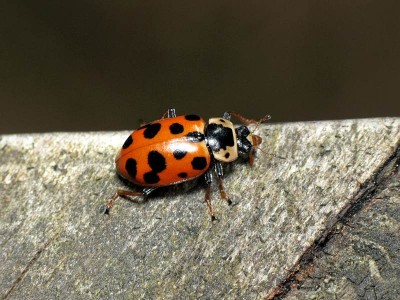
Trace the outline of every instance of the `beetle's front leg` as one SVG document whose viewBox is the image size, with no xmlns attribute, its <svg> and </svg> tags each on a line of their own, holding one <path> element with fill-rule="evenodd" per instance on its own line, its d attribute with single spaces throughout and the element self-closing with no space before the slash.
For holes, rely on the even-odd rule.
<svg viewBox="0 0 400 300">
<path fill-rule="evenodd" d="M 218 177 L 218 185 L 221 199 L 225 201 L 230 205 L 232 204 L 232 202 L 227 195 L 224 188 L 223 181 L 223 167 L 221 162 L 217 161 L 216 160 L 214 164 L 215 168 L 215 171 Z"/>
<path fill-rule="evenodd" d="M 205 179 L 207 186 L 206 185 L 205 197 L 205 201 L 207 206 L 208 212 L 211 217 L 211 221 L 213 221 L 216 219 L 211 205 L 211 190 L 212 176 L 210 170 L 208 170 L 205 175 Z"/>
</svg>

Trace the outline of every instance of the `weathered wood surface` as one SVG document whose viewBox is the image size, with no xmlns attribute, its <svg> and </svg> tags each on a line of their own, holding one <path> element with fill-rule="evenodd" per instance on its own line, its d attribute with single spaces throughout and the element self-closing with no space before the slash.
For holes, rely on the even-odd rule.
<svg viewBox="0 0 400 300">
<path fill-rule="evenodd" d="M 204 193 L 201 187 L 171 189 L 143 204 L 119 201 L 108 216 L 100 214 L 99 208 L 121 183 L 115 175 L 113 161 L 116 152 L 127 136 L 128 132 L 108 133 L 65 133 L 0 136 L 0 246 L 0 296 L 7 299 L 65 299 L 111 298 L 120 299 L 262 299 L 268 295 L 289 296 L 281 291 L 293 271 L 299 269 L 298 263 L 302 255 L 337 224 L 339 214 L 349 207 L 363 190 L 377 178 L 376 174 L 398 153 L 400 134 L 400 118 L 375 119 L 263 125 L 258 130 L 264 141 L 262 148 L 266 151 L 284 157 L 280 159 L 260 152 L 253 169 L 240 162 L 227 169 L 225 187 L 234 203 L 231 207 L 220 201 L 216 187 L 212 202 L 219 222 L 211 222 L 203 202 Z"/>
<path fill-rule="evenodd" d="M 352 218 L 343 222 L 339 222 L 337 232 L 321 251 L 317 253 L 310 269 L 299 289 L 291 291 L 285 299 L 400 299 L 400 170 L 399 166 L 400 160 L 400 150 L 397 157 L 382 170 L 382 180 L 360 211 Z"/>
</svg>

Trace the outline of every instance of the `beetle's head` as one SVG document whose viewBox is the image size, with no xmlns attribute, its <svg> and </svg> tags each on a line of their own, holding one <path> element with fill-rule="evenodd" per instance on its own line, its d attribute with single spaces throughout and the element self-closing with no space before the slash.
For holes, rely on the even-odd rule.
<svg viewBox="0 0 400 300">
<path fill-rule="evenodd" d="M 249 156 L 249 162 L 252 166 L 254 157 L 253 159 L 254 154 L 258 147 L 262 142 L 262 138 L 261 137 L 250 132 L 250 131 L 247 126 L 242 125 L 242 126 L 236 128 L 237 141 L 238 147 L 239 152 L 241 153 Z"/>
</svg>

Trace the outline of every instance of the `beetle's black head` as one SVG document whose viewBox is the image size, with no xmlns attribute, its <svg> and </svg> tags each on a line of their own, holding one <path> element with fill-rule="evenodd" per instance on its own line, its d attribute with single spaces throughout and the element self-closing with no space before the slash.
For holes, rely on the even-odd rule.
<svg viewBox="0 0 400 300">
<path fill-rule="evenodd" d="M 250 131 L 249 131 L 248 127 L 243 125 L 237 128 L 236 127 L 237 143 L 239 152 L 243 154 L 246 154 L 250 152 L 253 146 L 252 144 L 252 140 L 247 137 L 251 137 Z"/>
<path fill-rule="evenodd" d="M 262 142 L 262 138 L 260 136 L 253 134 L 249 131 L 248 127 L 243 125 L 243 126 L 236 128 L 237 140 L 238 149 L 240 153 L 248 155 L 249 159 L 249 164 L 253 166 L 254 154 L 258 147 Z"/>
</svg>

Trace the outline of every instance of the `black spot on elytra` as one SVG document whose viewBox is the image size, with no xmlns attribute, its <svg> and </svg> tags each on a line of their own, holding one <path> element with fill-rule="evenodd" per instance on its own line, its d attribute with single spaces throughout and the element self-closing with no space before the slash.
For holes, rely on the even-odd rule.
<svg viewBox="0 0 400 300">
<path fill-rule="evenodd" d="M 181 178 L 185 178 L 189 175 L 185 172 L 182 172 L 177 175 Z"/>
<path fill-rule="evenodd" d="M 225 120 L 221 118 L 220 121 L 220 122 L 225 123 Z"/>
<path fill-rule="evenodd" d="M 174 134 L 179 134 L 183 132 L 184 131 L 184 127 L 180 124 L 178 123 L 174 123 L 172 124 L 171 124 L 169 128 L 171 133 Z"/>
<path fill-rule="evenodd" d="M 194 132 L 190 132 L 186 135 L 187 141 L 192 142 L 200 142 L 204 140 L 205 138 L 204 134 L 201 134 L 203 133 L 196 131 L 192 131 Z"/>
<path fill-rule="evenodd" d="M 142 127 L 141 128 L 141 129 L 145 129 L 144 132 L 144 137 L 148 139 L 151 139 L 155 137 L 160 130 L 161 128 L 161 124 L 159 123 L 151 123 L 153 124 L 148 124 Z"/>
<path fill-rule="evenodd" d="M 208 145 L 212 150 L 218 152 L 222 147 L 225 151 L 227 147 L 233 147 L 234 145 L 234 139 L 233 130 L 220 124 L 209 124 L 207 128 L 206 134 L 207 136 Z"/>
<path fill-rule="evenodd" d="M 163 155 L 161 154 L 157 151 L 150 151 L 148 155 L 148 163 L 153 172 L 158 173 L 159 173 L 166 169 L 166 161 Z"/>
<path fill-rule="evenodd" d="M 126 161 L 125 168 L 129 175 L 133 178 L 135 178 L 137 173 L 137 163 L 135 159 L 131 158 L 130 158 Z"/>
<path fill-rule="evenodd" d="M 173 155 L 175 158 L 175 159 L 179 160 L 183 158 L 187 153 L 187 152 L 188 151 L 177 149 L 173 151 Z"/>
<path fill-rule="evenodd" d="M 231 157 L 230 156 L 230 153 L 228 152 L 226 153 L 225 153 L 224 157 L 227 158 Z"/>
<path fill-rule="evenodd" d="M 159 182 L 160 180 L 160 179 L 156 172 L 152 171 L 148 172 L 144 174 L 144 179 L 146 183 L 150 184 L 154 184 Z"/>
<path fill-rule="evenodd" d="M 185 115 L 185 119 L 189 121 L 196 121 L 200 120 L 200 117 L 197 115 Z"/>
<path fill-rule="evenodd" d="M 130 134 L 129 136 L 125 141 L 122 147 L 124 149 L 128 148 L 133 142 L 132 136 Z"/>
<path fill-rule="evenodd" d="M 155 184 L 159 182 L 161 178 L 156 174 L 161 172 L 166 169 L 166 161 L 163 155 L 161 154 L 157 151 L 150 151 L 148 155 L 148 164 L 152 170 L 144 174 L 143 178 L 146 183 L 151 184 Z"/>
<path fill-rule="evenodd" d="M 195 157 L 191 162 L 193 169 L 198 170 L 202 170 L 207 166 L 207 162 L 205 157 Z"/>
</svg>

